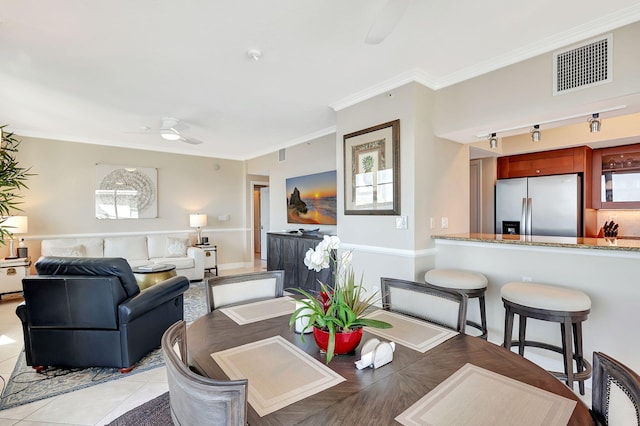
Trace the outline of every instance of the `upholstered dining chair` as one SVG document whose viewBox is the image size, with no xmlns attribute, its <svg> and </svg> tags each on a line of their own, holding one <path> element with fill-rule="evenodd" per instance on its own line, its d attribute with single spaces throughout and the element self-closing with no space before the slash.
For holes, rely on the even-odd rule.
<svg viewBox="0 0 640 426">
<path fill-rule="evenodd" d="M 209 278 L 206 285 L 207 293 L 207 305 L 208 311 L 212 311 L 228 305 L 236 304 L 249 301 L 280 297 L 283 297 L 284 275 L 284 271 L 280 270 L 274 271 L 265 271 L 223 276 L 213 277 Z"/>
<path fill-rule="evenodd" d="M 625 365 L 603 353 L 593 352 L 592 414 L 602 425 L 633 425 L 640 426 L 640 376 Z"/>
<path fill-rule="evenodd" d="M 464 334 L 466 322 L 466 314 L 468 298 L 465 294 L 452 290 L 434 286 L 429 284 L 398 279 L 381 277 L 382 304 L 384 309 L 410 315 L 446 327 Z"/>
<path fill-rule="evenodd" d="M 168 381 L 171 415 L 175 425 L 188 426 L 195 426 L 208 424 L 223 425 L 247 425 L 247 379 L 226 381 L 211 379 L 197 374 L 189 368 L 186 329 L 186 322 L 178 321 L 165 332 L 162 338 L 162 349 L 165 361 Z"/>
</svg>

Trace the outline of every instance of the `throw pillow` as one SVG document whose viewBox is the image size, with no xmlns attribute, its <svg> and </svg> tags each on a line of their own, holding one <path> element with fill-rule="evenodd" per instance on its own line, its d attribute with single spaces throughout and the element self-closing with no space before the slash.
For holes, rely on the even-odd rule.
<svg viewBox="0 0 640 426">
<path fill-rule="evenodd" d="M 166 237 L 166 244 L 165 257 L 187 257 L 188 239 L 186 238 Z"/>
<path fill-rule="evenodd" d="M 85 250 L 83 245 L 73 245 L 75 246 L 59 247 L 52 247 L 48 250 L 51 256 L 62 257 L 85 257 Z"/>
</svg>

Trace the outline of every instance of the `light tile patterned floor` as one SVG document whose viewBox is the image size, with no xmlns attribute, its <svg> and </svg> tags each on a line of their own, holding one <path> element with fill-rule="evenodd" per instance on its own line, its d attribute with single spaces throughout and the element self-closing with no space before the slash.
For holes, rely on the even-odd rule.
<svg viewBox="0 0 640 426">
<path fill-rule="evenodd" d="M 165 368 L 161 367 L 153 370 L 44 400 L 0 411 L 0 426 L 15 425 L 19 426 L 104 425 L 133 408 L 167 391 L 168 389 Z M 4 298 L 0 303 L 0 377 L 0 389 L 3 385 L 2 380 L 8 380 L 16 363 L 17 357 L 23 346 L 22 329 L 19 319 L 15 314 L 15 308 L 23 300 L 19 298 Z M 221 271 L 222 275 L 265 269 L 265 263 L 258 261 L 253 269 Z"/>
</svg>

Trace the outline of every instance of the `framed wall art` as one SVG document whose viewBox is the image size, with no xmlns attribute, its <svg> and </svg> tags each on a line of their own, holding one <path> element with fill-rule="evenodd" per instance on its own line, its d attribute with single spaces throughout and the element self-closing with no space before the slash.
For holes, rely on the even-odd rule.
<svg viewBox="0 0 640 426">
<path fill-rule="evenodd" d="M 344 135 L 344 159 L 345 215 L 400 215 L 400 120 L 396 120 L 359 131 Z"/>
<path fill-rule="evenodd" d="M 103 164 L 96 164 L 95 213 L 97 219 L 126 219 L 157 218 L 157 169 L 153 168 L 116 166 Z"/>
<path fill-rule="evenodd" d="M 337 212 L 336 203 L 337 181 L 336 174 L 336 170 L 290 178 L 286 178 L 287 204 L 287 223 L 306 224 L 337 225 Z"/>
</svg>

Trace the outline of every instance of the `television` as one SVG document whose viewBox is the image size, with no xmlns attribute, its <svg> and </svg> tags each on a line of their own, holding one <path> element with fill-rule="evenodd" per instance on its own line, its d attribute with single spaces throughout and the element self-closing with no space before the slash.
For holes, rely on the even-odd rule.
<svg viewBox="0 0 640 426">
<path fill-rule="evenodd" d="M 337 181 L 336 170 L 289 178 L 286 179 L 287 202 L 287 223 L 299 224 L 336 225 L 337 208 L 336 203 Z"/>
</svg>

